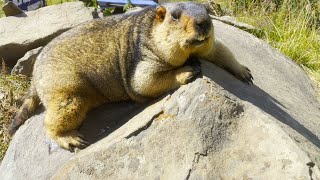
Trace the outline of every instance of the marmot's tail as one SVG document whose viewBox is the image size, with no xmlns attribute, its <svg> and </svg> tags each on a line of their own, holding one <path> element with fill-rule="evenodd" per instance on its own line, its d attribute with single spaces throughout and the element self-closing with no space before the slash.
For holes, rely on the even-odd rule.
<svg viewBox="0 0 320 180">
<path fill-rule="evenodd" d="M 40 100 L 33 85 L 32 84 L 26 96 L 22 106 L 20 108 L 13 119 L 10 126 L 9 125 L 8 131 L 9 135 L 11 135 L 12 136 L 19 128 L 36 110 L 39 106 Z"/>
</svg>

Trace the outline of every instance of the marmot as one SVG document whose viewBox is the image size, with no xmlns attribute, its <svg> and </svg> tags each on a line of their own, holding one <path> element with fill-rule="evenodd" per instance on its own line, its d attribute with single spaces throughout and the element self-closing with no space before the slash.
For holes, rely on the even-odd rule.
<svg viewBox="0 0 320 180">
<path fill-rule="evenodd" d="M 35 63 L 30 91 L 22 106 L 16 115 L 9 129 L 9 133 L 13 134 L 24 121 L 34 112 L 41 101 L 47 112 L 45 122 L 47 135 L 53 139 L 63 148 L 72 151 L 76 148 L 85 148 L 88 144 L 77 131 L 85 118 L 88 111 L 104 103 L 132 100 L 140 102 L 157 97 L 188 82 L 199 73 L 199 68 L 184 64 L 188 59 L 193 57 L 208 60 L 225 69 L 244 82 L 252 82 L 252 76 L 249 69 L 236 61 L 231 52 L 214 38 L 214 28 L 205 6 L 197 3 L 187 2 L 183 3 L 171 3 L 156 7 L 147 7 L 141 11 L 94 20 L 83 24 L 62 34 L 47 45 L 38 57 Z"/>
</svg>

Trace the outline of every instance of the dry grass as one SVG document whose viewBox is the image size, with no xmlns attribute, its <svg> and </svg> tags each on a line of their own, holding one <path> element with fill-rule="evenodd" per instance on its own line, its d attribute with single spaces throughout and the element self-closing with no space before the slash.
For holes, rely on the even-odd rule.
<svg viewBox="0 0 320 180">
<path fill-rule="evenodd" d="M 10 141 L 11 140 L 6 131 L 7 130 L 7 126 L 9 125 L 14 114 L 22 103 L 23 96 L 24 96 L 29 86 L 30 82 L 29 78 L 25 77 L 26 76 L 8 75 L 7 73 L 7 69 L 3 62 L 2 63 L 1 67 L 0 84 L 0 161 L 2 160 L 7 149 Z"/>
</svg>

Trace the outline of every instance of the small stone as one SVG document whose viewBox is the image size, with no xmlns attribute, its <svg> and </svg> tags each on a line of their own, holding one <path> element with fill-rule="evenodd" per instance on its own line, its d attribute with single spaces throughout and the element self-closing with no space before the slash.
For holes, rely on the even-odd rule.
<svg viewBox="0 0 320 180">
<path fill-rule="evenodd" d="M 10 16 L 14 16 L 20 14 L 24 14 L 24 12 L 17 6 L 11 1 L 10 1 L 6 3 L 2 6 L 2 9 L 7 17 Z"/>
<path fill-rule="evenodd" d="M 0 92 L 0 100 L 2 100 L 5 96 L 5 94 Z"/>
<path fill-rule="evenodd" d="M 19 59 L 17 63 L 14 67 L 11 72 L 11 74 L 19 74 L 27 76 L 31 76 L 33 70 L 33 66 L 37 56 L 38 56 L 41 51 L 43 47 L 40 47 L 29 51 L 20 59 Z"/>
</svg>

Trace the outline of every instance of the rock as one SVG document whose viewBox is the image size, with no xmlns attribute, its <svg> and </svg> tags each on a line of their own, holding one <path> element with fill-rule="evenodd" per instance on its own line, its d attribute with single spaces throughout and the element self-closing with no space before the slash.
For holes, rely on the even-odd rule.
<svg viewBox="0 0 320 180">
<path fill-rule="evenodd" d="M 220 16 L 222 17 L 214 16 L 210 16 L 214 19 L 225 23 L 233 26 L 248 32 L 253 34 L 257 36 L 257 37 L 261 37 L 263 35 L 263 31 L 262 30 L 255 27 L 246 23 L 241 22 L 237 21 L 235 17 L 227 16 Z"/>
<path fill-rule="evenodd" d="M 28 51 L 23 57 L 19 59 L 17 63 L 14 67 L 11 72 L 11 74 L 20 74 L 28 76 L 31 76 L 32 74 L 33 69 L 33 65 L 36 59 L 36 58 L 41 51 L 43 47 L 38 47 L 38 48 Z"/>
<path fill-rule="evenodd" d="M 4 99 L 5 95 L 4 93 L 0 92 L 0 100 Z"/>
<path fill-rule="evenodd" d="M 262 179 L 273 177 L 280 179 L 320 179 L 320 121 L 320 104 L 315 97 L 314 87 L 307 75 L 300 67 L 266 43 L 250 34 L 218 21 L 214 21 L 216 35 L 234 54 L 239 61 L 250 68 L 255 79 L 254 84 L 249 86 L 241 82 L 225 71 L 206 61 L 202 61 L 202 70 L 203 76 L 171 93 L 148 104 L 141 106 L 129 103 L 121 103 L 102 106 L 90 113 L 80 131 L 88 138 L 92 145 L 77 153 L 71 153 L 57 147 L 55 143 L 45 137 L 43 126 L 43 120 L 46 113 L 41 110 L 17 131 L 13 139 L 0 167 L 0 178 L 5 179 L 156 179 Z"/>
<path fill-rule="evenodd" d="M 27 12 L 25 13 L 26 17 L 14 16 L 5 17 L 0 19 L 0 59 L 3 58 L 7 64 L 9 66 L 13 67 L 19 58 L 23 57 L 25 53 L 32 49 L 34 49 L 45 45 L 55 37 L 67 30 L 71 28 L 96 17 L 96 11 L 92 8 L 85 7 L 82 2 L 70 2 L 57 5 L 44 7 L 34 11 Z"/>
<path fill-rule="evenodd" d="M 170 0 L 158 0 L 158 4 L 161 4 L 173 2 Z"/>
<path fill-rule="evenodd" d="M 2 9 L 6 16 L 12 16 L 20 14 L 21 14 L 25 13 L 17 6 L 11 1 L 10 1 L 6 3 L 2 6 Z"/>
<path fill-rule="evenodd" d="M 138 7 L 133 7 L 128 9 L 125 13 L 128 13 L 126 14 L 131 13 L 132 13 L 143 10 L 143 9 L 144 8 L 140 7 L 136 6 Z"/>
</svg>

